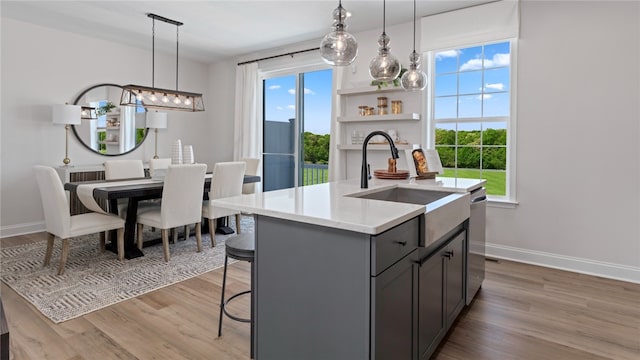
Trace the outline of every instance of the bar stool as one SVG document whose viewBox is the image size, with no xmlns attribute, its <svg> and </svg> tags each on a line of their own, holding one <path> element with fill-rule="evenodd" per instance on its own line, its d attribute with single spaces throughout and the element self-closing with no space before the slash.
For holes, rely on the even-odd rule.
<svg viewBox="0 0 640 360">
<path fill-rule="evenodd" d="M 254 354 L 254 345 L 253 341 L 254 327 L 254 300 L 254 286 L 253 275 L 254 269 L 255 239 L 253 233 L 247 233 L 230 238 L 225 243 L 225 257 L 219 316 L 218 337 L 222 336 L 222 322 L 223 314 L 234 320 L 241 322 L 250 323 L 250 356 L 253 360 Z M 248 261 L 251 265 L 251 283 L 250 290 L 248 290 L 237 293 L 225 300 L 225 291 L 227 272 L 228 258 L 235 259 L 241 261 Z M 233 299 L 246 294 L 250 294 L 251 298 L 250 319 L 241 318 L 227 312 L 226 307 Z"/>
</svg>

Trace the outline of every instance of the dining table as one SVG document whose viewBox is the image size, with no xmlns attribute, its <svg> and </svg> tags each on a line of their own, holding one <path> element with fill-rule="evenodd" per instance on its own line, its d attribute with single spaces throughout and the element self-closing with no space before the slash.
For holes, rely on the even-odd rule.
<svg viewBox="0 0 640 360">
<path fill-rule="evenodd" d="M 128 199 L 124 233 L 125 259 L 131 259 L 144 256 L 142 250 L 138 249 L 135 239 L 138 203 L 144 200 L 158 199 L 162 198 L 162 192 L 164 184 L 164 180 L 147 177 L 141 178 L 110 180 L 98 180 L 92 181 L 70 182 L 64 184 L 64 189 L 71 192 L 75 192 L 79 195 L 79 191 L 86 190 L 90 191 L 95 200 L 106 200 L 109 204 L 108 208 L 110 213 L 118 214 L 118 199 Z M 208 194 L 211 184 L 211 175 L 209 172 L 205 177 L 203 192 L 203 200 L 208 199 Z M 260 176 L 254 175 L 244 175 L 243 184 L 260 182 Z M 80 199 L 91 211 L 92 205 L 89 201 L 83 200 L 81 196 Z M 105 212 L 101 208 L 94 210 Z M 94 202 L 93 209 L 97 206 Z"/>
</svg>

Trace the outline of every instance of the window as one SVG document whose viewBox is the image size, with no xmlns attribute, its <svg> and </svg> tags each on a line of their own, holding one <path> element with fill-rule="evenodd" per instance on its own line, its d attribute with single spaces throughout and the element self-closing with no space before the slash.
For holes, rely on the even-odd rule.
<svg viewBox="0 0 640 360">
<path fill-rule="evenodd" d="M 263 144 L 263 190 L 267 191 L 328 182 L 328 157 L 331 119 L 332 81 L 332 70 L 323 65 L 324 69 L 297 69 L 283 74 L 282 72 L 263 78 L 263 127 L 264 131 Z"/>
<path fill-rule="evenodd" d="M 440 156 L 444 170 L 444 177 L 477 178 L 486 179 L 487 194 L 493 199 L 513 200 L 510 182 L 514 179 L 509 161 L 511 154 L 509 134 L 512 127 L 512 85 L 513 41 L 505 41 L 443 51 L 434 52 L 432 58 L 432 114 L 435 143 L 435 147 Z"/>
</svg>

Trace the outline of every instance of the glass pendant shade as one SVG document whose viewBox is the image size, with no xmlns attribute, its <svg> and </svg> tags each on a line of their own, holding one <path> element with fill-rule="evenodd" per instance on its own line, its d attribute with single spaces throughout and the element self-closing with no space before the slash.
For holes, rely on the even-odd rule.
<svg viewBox="0 0 640 360">
<path fill-rule="evenodd" d="M 401 70 L 400 64 L 397 58 L 390 53 L 388 45 L 391 39 L 383 32 L 377 41 L 380 46 L 378 51 L 378 55 L 372 59 L 369 65 L 369 71 L 370 75 L 374 80 L 383 81 L 391 81 L 397 78 Z"/>
<path fill-rule="evenodd" d="M 334 23 L 332 27 L 333 31 L 325 36 L 321 41 L 320 50 L 322 59 L 327 63 L 331 65 L 343 66 L 351 64 L 357 56 L 358 52 L 358 48 L 357 41 L 354 36 L 345 31 L 346 26 L 344 22 L 349 15 L 347 11 L 342 7 L 340 2 L 338 7 L 333 12 Z"/>
<path fill-rule="evenodd" d="M 410 57 L 410 62 L 409 69 L 402 75 L 401 80 L 401 86 L 406 90 L 414 91 L 419 90 L 423 90 L 426 86 L 427 76 L 423 71 L 419 69 L 419 56 L 414 50 Z"/>
</svg>

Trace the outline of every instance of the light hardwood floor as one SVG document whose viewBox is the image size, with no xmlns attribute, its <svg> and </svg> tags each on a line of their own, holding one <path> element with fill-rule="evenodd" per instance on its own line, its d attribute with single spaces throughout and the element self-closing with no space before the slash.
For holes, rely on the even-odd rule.
<svg viewBox="0 0 640 360">
<path fill-rule="evenodd" d="M 487 276 L 482 289 L 470 307 L 466 308 L 433 358 L 451 360 L 502 359 L 640 359 L 640 285 L 506 261 L 493 262 L 487 261 Z M 218 308 L 222 275 L 220 269 L 57 325 L 52 323 L 3 283 L 1 293 L 10 329 L 11 359 L 34 359 L 245 359 L 249 359 L 249 325 L 224 318 L 222 338 L 217 338 Z M 229 268 L 228 290 L 234 293 L 249 287 L 249 265 L 239 261 Z M 0 245 L 7 246 L 45 239 L 45 234 L 40 233 L 1 240 Z M 233 311 L 240 315 L 248 315 L 248 299 L 239 300 Z"/>
</svg>

